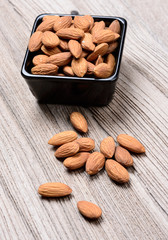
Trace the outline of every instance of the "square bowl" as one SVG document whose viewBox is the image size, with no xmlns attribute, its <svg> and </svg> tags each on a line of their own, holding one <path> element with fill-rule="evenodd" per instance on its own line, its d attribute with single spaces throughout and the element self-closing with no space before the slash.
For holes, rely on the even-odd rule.
<svg viewBox="0 0 168 240">
<path fill-rule="evenodd" d="M 100 79 L 91 77 L 76 77 L 62 76 L 40 75 L 35 75 L 31 74 L 31 69 L 33 66 L 32 61 L 33 57 L 38 53 L 35 52 L 30 52 L 28 48 L 27 48 L 25 56 L 23 62 L 21 70 L 21 74 L 25 79 L 32 93 L 37 99 L 41 103 L 64 104 L 90 106 L 103 106 L 108 104 L 111 100 L 113 96 L 115 90 L 116 82 L 119 76 L 119 72 L 123 50 L 127 24 L 126 20 L 124 18 L 107 16 L 92 16 L 95 21 L 104 21 L 108 26 L 113 20 L 118 20 L 120 24 L 121 30 L 119 42 L 119 45 L 116 50 L 113 54 L 116 60 L 116 66 L 113 75 L 108 78 L 104 79 Z M 77 15 L 69 14 L 40 14 L 35 20 L 31 34 L 31 35 L 35 32 L 38 25 L 42 22 L 42 18 L 46 15 L 70 16 L 74 17 Z"/>
</svg>

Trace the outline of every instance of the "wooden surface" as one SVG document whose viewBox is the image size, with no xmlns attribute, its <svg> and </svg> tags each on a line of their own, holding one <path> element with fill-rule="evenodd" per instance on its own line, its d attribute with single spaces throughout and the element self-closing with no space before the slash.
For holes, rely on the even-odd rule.
<svg viewBox="0 0 168 240">
<path fill-rule="evenodd" d="M 18 239 L 24 240 L 39 239 L 50 240 L 60 239 L 69 240 L 104 239 L 123 240 L 127 239 L 150 240 L 168 240 L 168 218 L 167 214 L 168 206 L 167 172 L 168 168 L 167 127 L 168 103 L 167 99 L 168 57 L 168 32 L 166 28 L 168 20 L 167 10 L 168 4 L 164 1 L 121 1 L 107 0 L 79 1 L 75 0 L 67 1 L 50 0 L 46 1 L 41 0 L 37 1 L 1 0 L 0 5 L 1 18 L 0 25 L 0 47 L 1 51 L 0 64 L 0 74 L 1 78 L 0 87 L 0 160 L 0 240 Z M 111 15 L 124 17 L 129 22 L 120 75 L 114 99 L 108 106 L 101 108 L 97 107 L 85 108 L 73 106 L 51 105 L 39 105 L 33 97 L 20 73 L 21 66 L 34 20 L 37 15 L 45 12 L 68 13 L 72 10 L 77 10 L 83 14 Z M 53 150 L 47 143 L 48 139 L 57 132 L 72 128 L 68 118 L 69 113 L 77 109 L 86 116 L 89 124 L 89 136 L 96 140 L 96 150 L 99 150 L 100 140 L 109 135 L 115 137 L 121 133 L 126 133 L 137 137 L 146 146 L 146 155 L 134 155 L 134 167 L 128 169 L 130 175 L 130 184 L 118 185 L 111 181 L 104 170 L 91 178 L 82 170 L 70 173 L 66 171 L 61 162 L 55 159 Z M 37 192 L 39 185 L 49 181 L 58 181 L 66 183 L 74 190 L 72 196 L 61 199 L 42 199 Z M 97 204 L 102 208 L 103 213 L 102 218 L 97 221 L 88 221 L 79 214 L 76 205 L 78 200 L 87 200 Z"/>
</svg>

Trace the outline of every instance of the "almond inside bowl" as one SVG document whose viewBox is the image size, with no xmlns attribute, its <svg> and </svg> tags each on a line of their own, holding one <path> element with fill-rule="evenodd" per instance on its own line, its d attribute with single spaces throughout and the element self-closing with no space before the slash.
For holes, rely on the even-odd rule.
<svg viewBox="0 0 168 240">
<path fill-rule="evenodd" d="M 42 14 L 37 17 L 34 24 L 22 67 L 21 72 L 34 96 L 41 102 L 48 103 L 59 103 L 85 105 L 106 105 L 111 99 L 115 90 L 116 80 L 118 79 L 121 60 L 126 30 L 126 20 L 118 17 L 90 16 L 82 16 L 54 14 Z"/>
</svg>

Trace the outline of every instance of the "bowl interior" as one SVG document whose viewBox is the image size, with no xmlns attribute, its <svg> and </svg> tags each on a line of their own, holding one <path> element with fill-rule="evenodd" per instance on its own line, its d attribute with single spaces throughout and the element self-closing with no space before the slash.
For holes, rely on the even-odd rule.
<svg viewBox="0 0 168 240">
<path fill-rule="evenodd" d="M 121 29 L 121 36 L 119 40 L 119 45 L 116 50 L 112 53 L 115 57 L 116 61 L 116 66 L 114 74 L 110 77 L 105 79 L 99 79 L 92 77 L 85 77 L 81 78 L 77 77 L 68 77 L 62 76 L 64 77 L 59 76 L 39 75 L 35 75 L 31 74 L 31 68 L 33 67 L 32 60 L 34 56 L 42 53 L 41 49 L 37 52 L 31 52 L 27 49 L 23 63 L 21 72 L 24 77 L 41 78 L 48 78 L 58 79 L 56 78 L 79 80 L 89 80 L 93 81 L 94 80 L 107 81 L 116 80 L 118 77 L 120 66 L 123 48 L 126 30 L 126 26 L 127 24 L 125 19 L 118 17 L 98 16 L 91 16 L 93 17 L 95 21 L 101 21 L 103 20 L 105 22 L 106 26 L 109 26 L 112 21 L 117 19 L 120 23 Z M 73 17 L 74 19 L 75 15 L 67 14 L 55 14 L 51 13 L 53 14 L 42 14 L 37 17 L 34 23 L 31 34 L 33 34 L 38 26 L 42 21 L 42 18 L 46 15 L 55 15 L 64 16 L 68 15 Z"/>
</svg>

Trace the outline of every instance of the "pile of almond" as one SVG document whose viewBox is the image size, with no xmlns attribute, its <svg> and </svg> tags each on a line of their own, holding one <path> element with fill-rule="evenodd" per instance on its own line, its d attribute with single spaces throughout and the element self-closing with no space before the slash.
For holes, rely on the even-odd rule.
<svg viewBox="0 0 168 240">
<path fill-rule="evenodd" d="M 118 46 L 118 40 L 120 37 L 120 24 L 118 20 L 115 20 L 107 27 L 104 21 L 94 22 L 93 17 L 89 15 L 81 16 L 75 16 L 73 20 L 71 16 L 63 16 L 63 17 L 52 15 L 47 15 L 43 17 L 42 22 L 37 28 L 30 38 L 28 47 L 31 52 L 36 52 L 36 55 L 32 61 L 34 65 L 31 70 L 32 74 L 43 75 L 73 76 L 84 77 L 108 78 L 114 73 L 116 61 L 114 56 L 112 54 Z"/>
<path fill-rule="evenodd" d="M 117 136 L 117 142 L 121 145 L 116 147 L 114 139 L 110 136 L 102 140 L 100 144 L 100 152 L 96 151 L 93 151 L 95 147 L 95 141 L 88 137 L 81 137 L 80 139 L 75 131 L 70 130 L 58 133 L 51 138 L 48 142 L 51 145 L 57 147 L 55 154 L 56 158 L 63 159 L 64 166 L 70 170 L 74 170 L 85 166 L 86 172 L 90 175 L 96 175 L 105 165 L 105 169 L 109 177 L 113 180 L 119 183 L 127 183 L 129 180 L 129 174 L 126 168 L 133 165 L 133 159 L 129 151 L 136 153 L 145 153 L 145 148 L 138 140 L 133 137 L 126 134 L 121 134 Z M 49 197 L 60 197 L 65 196 L 71 194 L 72 190 L 70 187 L 62 183 L 56 183 L 47 183 L 40 186 L 38 191 L 42 196 Z M 76 205 L 83 216 L 90 218 L 96 218 L 100 217 L 102 212 L 100 208 L 94 204 L 86 201 L 81 201 Z M 88 132 L 88 126 L 87 122 L 85 118 L 81 113 L 77 112 L 73 112 L 70 116 L 70 120 L 72 124 L 75 129 L 82 133 Z"/>
</svg>

